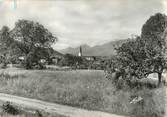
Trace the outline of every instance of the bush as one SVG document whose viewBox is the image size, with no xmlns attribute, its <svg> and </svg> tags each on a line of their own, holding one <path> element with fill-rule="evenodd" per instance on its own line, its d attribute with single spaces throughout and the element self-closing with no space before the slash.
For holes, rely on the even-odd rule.
<svg viewBox="0 0 167 117">
<path fill-rule="evenodd" d="M 114 72 L 115 73 L 108 74 L 107 77 L 110 81 L 111 80 L 112 83 L 115 88 L 116 86 L 116 89 L 127 89 L 125 90 L 132 89 L 141 89 L 146 88 L 153 89 L 158 87 L 158 82 L 148 78 L 139 79 L 134 77 L 132 78 L 124 78 L 121 76 L 117 77 L 118 75 Z M 164 81 L 163 84 L 165 84 Z"/>
<path fill-rule="evenodd" d="M 7 102 L 2 105 L 3 112 L 5 112 L 9 114 L 16 115 L 18 115 L 20 113 L 19 110 L 12 105 L 11 104 L 10 102 Z"/>
<path fill-rule="evenodd" d="M 23 77 L 25 75 L 18 76 L 20 75 L 15 74 L 17 75 L 11 75 L 8 73 L 1 73 L 0 76 L 1 79 L 7 80 L 14 79 L 18 79 L 19 77 Z"/>
<path fill-rule="evenodd" d="M 143 99 L 142 101 L 132 105 L 133 109 L 132 107 L 131 115 L 133 115 L 133 117 L 163 117 L 165 113 L 165 93 L 163 89 L 150 90 L 148 89 L 142 89 L 144 90 L 136 91 L 135 95 L 140 95 Z"/>
</svg>

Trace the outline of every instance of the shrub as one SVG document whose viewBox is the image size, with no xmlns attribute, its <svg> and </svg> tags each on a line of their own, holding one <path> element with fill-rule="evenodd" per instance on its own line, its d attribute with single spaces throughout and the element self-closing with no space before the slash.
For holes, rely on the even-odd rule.
<svg viewBox="0 0 167 117">
<path fill-rule="evenodd" d="M 13 75 L 13 76 L 7 73 L 1 73 L 0 76 L 0 78 L 3 78 L 7 80 L 12 79 L 16 79 L 20 76 L 16 75 Z"/>
<path fill-rule="evenodd" d="M 38 110 L 35 111 L 37 112 L 35 112 L 38 117 L 43 117 L 42 113 Z"/>
<path fill-rule="evenodd" d="M 163 92 L 163 89 L 150 90 L 148 89 L 142 89 L 144 90 L 136 91 L 135 95 L 140 95 L 143 99 L 143 100 L 137 103 L 132 105 L 133 109 L 132 107 L 131 115 L 133 115 L 133 117 L 163 117 L 165 113 L 165 103 L 164 105 L 165 99 L 165 92 Z"/>
<path fill-rule="evenodd" d="M 16 115 L 20 114 L 19 113 L 19 110 L 12 105 L 11 104 L 10 102 L 7 102 L 3 104 L 2 107 L 3 112 L 5 112 L 9 114 Z"/>
</svg>

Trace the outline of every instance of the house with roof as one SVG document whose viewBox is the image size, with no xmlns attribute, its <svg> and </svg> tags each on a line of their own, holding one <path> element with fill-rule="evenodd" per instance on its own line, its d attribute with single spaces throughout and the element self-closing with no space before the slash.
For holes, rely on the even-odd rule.
<svg viewBox="0 0 167 117">
<path fill-rule="evenodd" d="M 52 61 L 54 64 L 58 64 L 59 61 L 63 58 L 64 58 L 64 54 L 61 53 L 55 50 L 53 50 L 51 57 Z"/>
</svg>

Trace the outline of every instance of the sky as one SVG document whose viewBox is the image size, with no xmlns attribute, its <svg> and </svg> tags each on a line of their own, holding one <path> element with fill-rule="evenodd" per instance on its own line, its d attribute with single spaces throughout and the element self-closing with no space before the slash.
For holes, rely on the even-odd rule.
<svg viewBox="0 0 167 117">
<path fill-rule="evenodd" d="M 53 45 L 53 49 L 54 48 L 58 50 L 63 49 L 69 47 L 76 47 L 83 44 L 87 44 L 91 46 L 100 45 L 108 42 L 122 39 L 126 39 L 134 35 L 140 35 L 142 26 L 150 16 L 158 12 L 167 13 L 167 0 L 0 0 L 0 27 L 4 26 L 4 25 L 8 26 L 12 29 L 17 21 L 19 19 L 23 19 L 32 20 L 40 23 L 46 27 L 49 31 L 53 33 L 54 36 L 58 37 L 58 42 Z"/>
</svg>

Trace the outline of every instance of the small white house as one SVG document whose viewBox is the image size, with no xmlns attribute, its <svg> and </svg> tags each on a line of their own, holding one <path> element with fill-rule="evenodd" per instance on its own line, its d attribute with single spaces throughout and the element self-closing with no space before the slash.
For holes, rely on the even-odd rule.
<svg viewBox="0 0 167 117">
<path fill-rule="evenodd" d="M 22 60 L 26 59 L 25 58 L 24 56 L 21 56 L 17 59 Z"/>
<path fill-rule="evenodd" d="M 151 73 L 153 74 L 149 74 L 147 78 L 149 78 L 154 80 L 158 80 L 158 74 L 156 73 Z M 163 80 L 167 81 L 167 71 L 164 71 L 162 74 L 162 80 Z"/>
<path fill-rule="evenodd" d="M 40 63 L 45 63 L 47 61 L 44 59 L 40 59 Z"/>
</svg>

